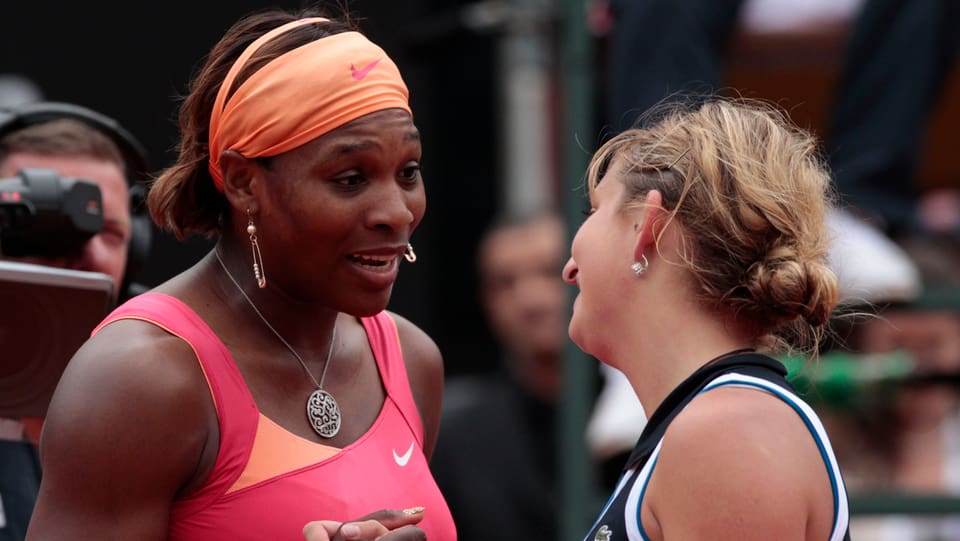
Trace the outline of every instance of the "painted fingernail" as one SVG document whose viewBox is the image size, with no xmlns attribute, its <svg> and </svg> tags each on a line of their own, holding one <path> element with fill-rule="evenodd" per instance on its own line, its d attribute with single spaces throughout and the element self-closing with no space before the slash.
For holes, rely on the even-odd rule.
<svg viewBox="0 0 960 541">
<path fill-rule="evenodd" d="M 344 524 L 341 529 L 341 534 L 348 539 L 358 538 L 361 532 L 359 526 L 352 524 Z"/>
<path fill-rule="evenodd" d="M 410 508 L 403 510 L 403 514 L 406 515 L 412 515 L 420 513 L 424 511 L 424 507 L 420 506 Z"/>
</svg>

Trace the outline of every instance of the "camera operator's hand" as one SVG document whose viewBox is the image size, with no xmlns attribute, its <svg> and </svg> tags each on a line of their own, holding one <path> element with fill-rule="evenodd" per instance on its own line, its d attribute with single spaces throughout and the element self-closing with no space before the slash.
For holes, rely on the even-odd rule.
<svg viewBox="0 0 960 541">
<path fill-rule="evenodd" d="M 341 523 L 336 521 L 323 520 L 310 522 L 304 527 L 303 532 L 306 541 L 426 541 L 426 535 L 423 530 L 416 526 L 424 517 L 424 510 L 421 506 L 402 511 L 394 510 L 381 510 L 357 519 Z"/>
</svg>

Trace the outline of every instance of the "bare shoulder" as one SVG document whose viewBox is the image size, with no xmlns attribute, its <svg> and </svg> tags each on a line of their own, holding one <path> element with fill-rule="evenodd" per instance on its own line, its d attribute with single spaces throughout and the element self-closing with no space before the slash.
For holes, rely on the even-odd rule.
<svg viewBox="0 0 960 541">
<path fill-rule="evenodd" d="M 151 400 L 183 398 L 183 392 L 193 390 L 205 390 L 205 386 L 197 385 L 197 376 L 202 374 L 191 346 L 183 340 L 152 324 L 134 319 L 126 319 L 113 322 L 103 328 L 80 348 L 68 365 L 51 407 L 58 406 L 57 401 L 75 398 L 71 391 L 86 391 L 97 389 L 98 393 L 90 393 L 89 400 L 113 400 L 140 397 L 135 403 Z"/>
<path fill-rule="evenodd" d="M 65 370 L 50 405 L 41 437 L 41 459 L 45 475 L 30 530 L 41 538 L 57 539 L 57 532 L 80 531 L 89 533 L 90 538 L 163 538 L 170 505 L 193 480 L 210 435 L 211 419 L 215 414 L 203 374 L 190 345 L 152 324 L 136 320 L 120 320 L 104 327 L 81 347 Z"/>
<path fill-rule="evenodd" d="M 807 528 L 823 528 L 825 514 L 832 511 L 829 480 L 816 443 L 802 419 L 788 403 L 765 391 L 734 387 L 722 387 L 699 395 L 675 418 L 665 433 L 660 456 L 650 482 L 650 508 L 660 529 L 681 538 L 698 539 L 705 535 L 713 539 L 805 539 Z M 825 495 L 823 509 L 818 509 L 816 501 Z"/>
<path fill-rule="evenodd" d="M 424 364 L 426 369 L 438 369 L 442 371 L 442 358 L 440 350 L 432 338 L 418 326 L 402 316 L 394 312 L 387 312 L 396 324 L 399 339 L 404 355 L 409 367 L 411 360 L 419 365 Z"/>
<path fill-rule="evenodd" d="M 45 424 L 41 450 L 45 453 L 52 452 L 57 445 L 72 447 L 87 444 L 93 453 L 105 442 L 90 436 L 91 432 L 109 433 L 110 445 L 115 448 L 127 445 L 135 447 L 156 439 L 176 435 L 174 439 L 185 447 L 202 444 L 198 439 L 208 420 L 206 413 L 212 404 L 203 374 L 192 348 L 181 339 L 152 324 L 136 320 L 120 320 L 107 325 L 82 346 L 68 364 L 52 399 Z M 165 442 L 161 447 L 168 448 L 176 443 Z"/>
<path fill-rule="evenodd" d="M 664 436 L 664 450 L 669 449 L 671 456 L 681 459 L 696 458 L 699 464 L 734 467 L 738 464 L 748 464 L 747 471 L 752 471 L 759 467 L 772 466 L 775 470 L 767 473 L 789 475 L 793 473 L 790 469 L 781 467 L 784 459 L 804 451 L 796 445 L 798 439 L 811 439 L 802 420 L 789 404 L 767 392 L 754 389 L 731 387 L 721 387 L 699 395 L 672 421 Z"/>
<path fill-rule="evenodd" d="M 387 312 L 395 322 L 411 389 L 424 425 L 424 452 L 428 459 L 431 457 L 439 427 L 443 390 L 444 372 L 442 355 L 434 340 L 416 325 L 405 318 L 392 312 Z"/>
</svg>

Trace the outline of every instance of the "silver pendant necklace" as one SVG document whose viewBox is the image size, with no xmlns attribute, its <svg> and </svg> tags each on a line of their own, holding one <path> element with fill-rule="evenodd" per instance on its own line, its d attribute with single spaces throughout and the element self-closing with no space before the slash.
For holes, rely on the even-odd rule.
<svg viewBox="0 0 960 541">
<path fill-rule="evenodd" d="M 335 321 L 325 362 L 319 383 L 315 378 L 302 358 L 295 350 L 266 319 L 230 272 L 220 256 L 219 249 L 215 249 L 214 253 L 220 265 L 228 277 L 252 308 L 256 314 L 267 327 L 294 356 L 316 388 L 310 395 L 306 403 L 306 411 L 308 420 L 312 429 L 323 438 L 332 438 L 339 432 L 342 418 L 340 408 L 332 395 L 323 389 L 323 384 L 333 353 L 337 329 Z"/>
</svg>

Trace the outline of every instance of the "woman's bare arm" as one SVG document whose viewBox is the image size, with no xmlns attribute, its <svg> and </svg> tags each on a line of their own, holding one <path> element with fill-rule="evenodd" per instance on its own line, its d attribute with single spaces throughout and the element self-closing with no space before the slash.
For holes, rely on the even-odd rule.
<svg viewBox="0 0 960 541">
<path fill-rule="evenodd" d="M 175 498 L 195 484 L 205 447 L 211 440 L 210 426 L 216 427 L 213 404 L 195 354 L 185 342 L 148 323 L 126 319 L 107 326 L 85 344 L 70 361 L 51 402 L 41 440 L 42 484 L 27 538 L 33 540 L 166 540 L 170 507 Z"/>
</svg>

